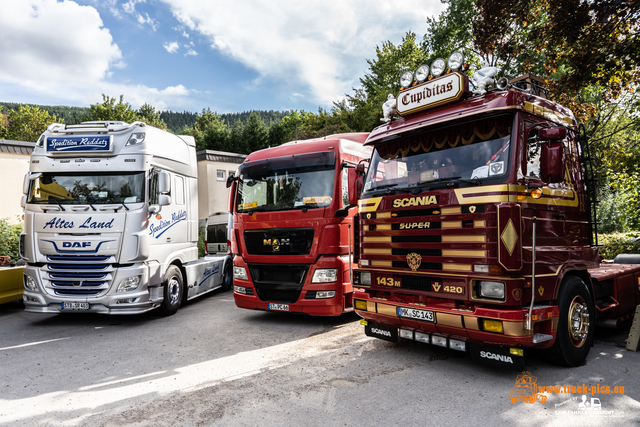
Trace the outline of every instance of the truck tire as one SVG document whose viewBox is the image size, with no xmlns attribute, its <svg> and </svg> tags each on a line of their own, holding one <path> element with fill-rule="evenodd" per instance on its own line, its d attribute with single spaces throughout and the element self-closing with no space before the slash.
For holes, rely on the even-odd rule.
<svg viewBox="0 0 640 427">
<path fill-rule="evenodd" d="M 578 366 L 585 360 L 593 343 L 595 326 L 595 311 L 592 298 L 586 285 L 578 276 L 568 276 L 563 280 L 557 301 L 559 308 L 559 316 L 556 339 L 552 347 L 547 350 L 547 355 L 551 362 L 565 366 Z"/>
<path fill-rule="evenodd" d="M 232 289 L 233 284 L 233 280 L 232 267 L 230 262 L 228 262 L 225 266 L 223 271 L 222 284 L 222 291 L 228 291 Z"/>
<path fill-rule="evenodd" d="M 160 307 L 163 315 L 168 316 L 175 314 L 181 306 L 184 292 L 184 283 L 181 271 L 177 266 L 171 265 L 167 270 L 164 277 L 163 286 L 163 295 L 164 297 Z"/>
</svg>

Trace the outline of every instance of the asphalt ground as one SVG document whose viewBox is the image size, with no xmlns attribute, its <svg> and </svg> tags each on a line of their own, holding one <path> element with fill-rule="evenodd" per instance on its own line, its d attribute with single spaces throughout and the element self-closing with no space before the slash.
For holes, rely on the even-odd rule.
<svg viewBox="0 0 640 427">
<path fill-rule="evenodd" d="M 557 386 L 558 390 L 545 393 L 546 403 L 510 402 L 509 397 L 518 373 L 473 362 L 467 354 L 405 340 L 395 344 L 365 336 L 357 315 L 350 313 L 337 318 L 306 317 L 282 313 L 252 311 L 235 308 L 232 293 L 215 292 L 185 305 L 175 316 L 163 317 L 156 313 L 115 317 L 82 314 L 48 315 L 24 312 L 19 302 L 0 305 L 0 426 L 258 426 L 275 425 L 334 426 L 384 425 L 423 426 L 631 426 L 640 424 L 640 354 L 624 349 L 630 324 L 620 329 L 597 328 L 595 343 L 585 364 L 574 369 L 549 365 L 534 351 L 525 352 L 527 375 L 539 386 Z M 581 405 L 583 396 L 590 407 Z"/>
</svg>

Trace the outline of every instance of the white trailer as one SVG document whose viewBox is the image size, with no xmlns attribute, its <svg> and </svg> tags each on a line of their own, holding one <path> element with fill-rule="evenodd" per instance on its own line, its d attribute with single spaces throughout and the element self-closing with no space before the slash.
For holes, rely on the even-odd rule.
<svg viewBox="0 0 640 427">
<path fill-rule="evenodd" d="M 194 138 L 190 136 L 177 136 L 139 122 L 132 123 L 100 121 L 73 125 L 51 124 L 39 139 L 31 156 L 29 171 L 26 176 L 22 204 L 25 211 L 25 227 L 20 239 L 20 253 L 25 262 L 23 299 L 26 311 L 48 313 L 73 312 L 89 312 L 109 314 L 136 314 L 159 308 L 166 315 L 174 314 L 185 301 L 216 289 L 231 289 L 231 259 L 228 254 L 198 259 L 197 249 L 198 233 L 197 168 Z"/>
</svg>

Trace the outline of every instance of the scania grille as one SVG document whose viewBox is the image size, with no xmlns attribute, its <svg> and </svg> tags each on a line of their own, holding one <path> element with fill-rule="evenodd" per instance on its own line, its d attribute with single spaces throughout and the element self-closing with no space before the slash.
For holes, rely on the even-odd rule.
<svg viewBox="0 0 640 427">
<path fill-rule="evenodd" d="M 69 255 L 60 256 L 54 255 L 46 257 L 48 261 L 43 268 L 43 277 L 45 287 L 49 293 L 60 296 L 75 297 L 81 297 L 98 296 L 108 291 L 112 282 L 114 269 L 111 264 L 116 261 L 111 256 Z"/>
<path fill-rule="evenodd" d="M 298 299 L 302 290 L 309 267 L 309 265 L 291 264 L 250 264 L 249 267 L 250 274 L 259 298 L 264 301 L 272 302 L 295 303 Z"/>
</svg>

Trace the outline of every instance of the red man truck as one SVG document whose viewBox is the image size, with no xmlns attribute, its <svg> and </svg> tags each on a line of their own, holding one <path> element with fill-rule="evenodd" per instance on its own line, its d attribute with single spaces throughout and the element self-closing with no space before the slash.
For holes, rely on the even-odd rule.
<svg viewBox="0 0 640 427">
<path fill-rule="evenodd" d="M 583 363 L 592 345 L 596 320 L 627 317 L 640 301 L 640 265 L 601 264 L 596 244 L 594 189 L 585 131 L 569 109 L 547 99 L 540 78 L 531 75 L 510 81 L 491 82 L 495 88 L 485 92 L 486 81 L 471 92 L 469 79 L 455 62 L 448 73 L 424 79 L 424 71 L 415 74 L 424 80 L 414 85 L 409 82 L 396 98 L 396 111 L 401 117 L 373 130 L 364 145 L 374 149 L 366 174 L 363 162 L 349 174 L 349 185 L 355 197 L 359 194 L 358 218 L 354 222 L 354 238 L 358 267 L 353 271 L 354 309 L 362 317 L 366 335 L 396 342 L 399 337 L 467 352 L 480 361 L 523 369 L 525 348 L 541 348 L 553 362 L 571 367 Z M 432 67 L 440 74 L 444 68 L 443 62 Z M 393 117 L 385 110 L 385 118 Z"/>
<path fill-rule="evenodd" d="M 234 256 L 233 270 L 235 303 L 239 307 L 248 309 L 293 312 L 319 316 L 336 316 L 352 309 L 352 287 L 349 279 L 352 266 L 349 237 L 356 208 L 348 205 L 347 184 L 347 170 L 371 155 L 371 149 L 363 146 L 368 133 L 351 133 L 293 142 L 251 153 L 227 181 L 230 191 L 229 212 L 233 215 L 232 252 Z"/>
</svg>

